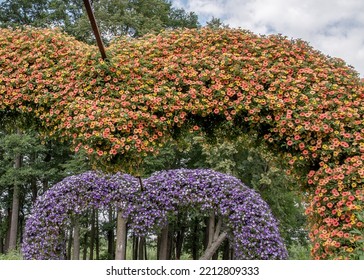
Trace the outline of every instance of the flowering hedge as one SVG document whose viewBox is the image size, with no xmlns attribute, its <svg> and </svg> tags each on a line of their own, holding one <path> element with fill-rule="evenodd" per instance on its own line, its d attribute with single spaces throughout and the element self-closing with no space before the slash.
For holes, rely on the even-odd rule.
<svg viewBox="0 0 364 280">
<path fill-rule="evenodd" d="M 16 30 L 0 29 L 0 112 L 18 112 L 36 117 L 44 135 L 72 139 L 74 150 L 84 149 L 93 157 L 109 166 L 116 159 L 131 159 L 155 151 L 157 146 L 167 140 L 181 129 L 208 130 L 221 124 L 235 128 L 255 130 L 274 150 L 282 153 L 290 164 L 293 172 L 305 171 L 301 175 L 307 182 L 311 205 L 306 211 L 312 228 L 311 235 L 314 246 L 312 253 L 317 258 L 354 258 L 357 251 L 354 247 L 364 229 L 357 217 L 363 210 L 363 192 L 364 126 L 363 85 L 356 71 L 349 67 L 340 59 L 330 58 L 315 50 L 302 40 L 290 40 L 281 36 L 259 36 L 246 31 L 235 29 L 212 30 L 208 29 L 170 31 L 137 39 L 126 38 L 114 41 L 108 49 L 109 60 L 105 62 L 99 59 L 96 48 L 81 43 L 56 31 L 32 29 Z M 346 206 L 348 196 L 351 200 L 352 206 Z"/>
<path fill-rule="evenodd" d="M 23 255 L 25 259 L 63 259 L 65 250 L 65 238 L 62 231 L 70 221 L 70 216 L 89 208 L 103 208 L 110 205 L 121 207 L 125 216 L 129 220 L 131 229 L 138 235 L 145 236 L 154 231 L 158 232 L 167 221 L 167 217 L 183 207 L 187 207 L 191 210 L 196 209 L 204 213 L 216 213 L 224 218 L 225 228 L 228 232 L 234 245 L 235 258 L 240 259 L 287 259 L 287 252 L 278 231 L 277 224 L 270 211 L 268 206 L 255 191 L 246 187 L 236 178 L 210 170 L 193 170 L 179 169 L 175 170 L 158 172 L 143 182 L 144 191 L 140 193 L 140 181 L 130 176 L 117 174 L 112 176 L 106 176 L 99 173 L 89 172 L 76 176 L 69 177 L 57 184 L 38 199 L 30 216 L 27 221 L 23 246 Z"/>
</svg>

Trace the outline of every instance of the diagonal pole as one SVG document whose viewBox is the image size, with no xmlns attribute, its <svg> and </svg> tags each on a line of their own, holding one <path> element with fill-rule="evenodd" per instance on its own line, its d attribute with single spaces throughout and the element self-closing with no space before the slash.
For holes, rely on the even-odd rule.
<svg viewBox="0 0 364 280">
<path fill-rule="evenodd" d="M 97 42 L 101 55 L 102 59 L 105 60 L 106 58 L 106 54 L 105 50 L 101 37 L 97 24 L 95 18 L 91 5 L 89 0 L 83 0 L 88 16 Z"/>
</svg>

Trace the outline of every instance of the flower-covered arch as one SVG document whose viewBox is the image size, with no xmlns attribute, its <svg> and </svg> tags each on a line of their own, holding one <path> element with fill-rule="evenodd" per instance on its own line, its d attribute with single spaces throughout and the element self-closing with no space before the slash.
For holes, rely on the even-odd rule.
<svg viewBox="0 0 364 280">
<path fill-rule="evenodd" d="M 116 174 L 112 176 L 107 176 L 101 173 L 95 172 L 87 172 L 82 174 L 68 177 L 56 184 L 37 199 L 31 214 L 27 220 L 22 247 L 23 259 L 63 259 L 65 255 L 65 240 L 64 231 L 71 219 L 71 215 L 83 213 L 82 211 L 92 208 L 105 208 L 111 205 L 124 209 L 128 207 L 127 201 L 132 201 L 140 188 L 138 182 L 134 177 L 127 175 Z"/>
<path fill-rule="evenodd" d="M 307 183 L 304 192 L 309 195 L 307 213 L 311 227 L 312 253 L 315 258 L 356 258 L 364 251 L 358 244 L 362 238 L 364 226 L 361 218 L 363 210 L 364 148 L 364 88 L 357 72 L 339 59 L 327 57 L 301 40 L 290 40 L 281 36 L 259 36 L 247 31 L 236 29 L 204 29 L 168 31 L 158 35 L 151 35 L 137 40 L 126 38 L 114 41 L 107 50 L 109 61 L 101 61 L 96 49 L 53 30 L 26 29 L 20 30 L 0 29 L 0 117 L 5 114 L 24 114 L 34 117 L 45 137 L 58 137 L 72 140 L 74 150 L 85 149 L 92 158 L 108 167 L 123 160 L 132 161 L 156 150 L 160 144 L 178 135 L 181 130 L 200 130 L 212 132 L 214 127 L 224 125 L 225 131 L 244 132 L 253 131 L 275 151 L 279 152 L 290 164 L 292 173 Z"/>
<path fill-rule="evenodd" d="M 232 242 L 236 259 L 287 259 L 287 252 L 280 236 L 276 221 L 272 215 L 268 205 L 262 199 L 259 194 L 243 185 L 241 181 L 232 176 L 209 170 L 198 170 L 178 169 L 158 172 L 143 181 L 143 191 L 140 193 L 140 181 L 131 176 L 118 174 L 111 176 L 106 176 L 99 173 L 91 172 L 69 177 L 57 184 L 38 199 L 31 215 L 27 221 L 23 246 L 23 254 L 25 259 L 63 259 L 65 250 L 65 238 L 62 234 L 62 230 L 69 222 L 71 214 L 76 214 L 91 207 L 102 208 L 108 205 L 114 205 L 122 208 L 125 217 L 129 219 L 131 229 L 138 235 L 145 236 L 154 231 L 158 232 L 167 221 L 168 214 L 174 213 L 179 207 L 187 207 L 201 211 L 215 213 L 222 216 L 224 220 L 224 227 L 228 232 Z"/>
<path fill-rule="evenodd" d="M 155 173 L 143 182 L 145 190 L 142 194 L 141 203 L 131 213 L 130 217 L 133 222 L 135 230 L 141 234 L 146 230 L 145 225 L 152 225 L 152 228 L 159 229 L 163 227 L 167 221 L 167 217 L 176 213 L 183 208 L 191 211 L 196 210 L 206 215 L 215 214 L 224 220 L 223 226 L 228 233 L 234 248 L 235 259 L 284 259 L 288 257 L 283 241 L 279 233 L 278 225 L 267 204 L 258 193 L 247 187 L 238 179 L 232 176 L 208 169 L 174 169 L 176 170 L 160 171 Z"/>
</svg>

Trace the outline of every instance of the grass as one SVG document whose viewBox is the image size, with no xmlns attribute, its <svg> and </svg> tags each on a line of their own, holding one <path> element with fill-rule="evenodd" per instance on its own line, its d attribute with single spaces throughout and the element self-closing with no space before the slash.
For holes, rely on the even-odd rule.
<svg viewBox="0 0 364 280">
<path fill-rule="evenodd" d="M 289 259 L 292 260 L 309 260 L 311 259 L 309 246 L 303 246 L 302 244 L 296 243 L 288 247 Z M 4 254 L 0 254 L 0 260 L 23 260 L 22 256 L 20 252 L 16 250 Z M 148 241 L 147 254 L 149 260 L 157 260 L 157 251 L 155 242 Z M 132 258 L 132 244 L 131 240 L 128 240 L 127 247 L 127 254 L 126 259 L 131 260 Z M 185 253 L 181 257 L 181 259 L 186 260 L 191 259 L 191 256 Z M 100 254 L 102 255 L 105 254 L 105 256 L 100 258 L 103 259 L 106 257 L 105 251 Z M 102 248 L 105 249 L 107 248 Z"/>
<path fill-rule="evenodd" d="M 0 254 L 0 260 L 21 260 L 23 259 L 21 253 L 18 251 L 14 250 L 14 251 L 9 252 L 6 254 Z"/>
</svg>

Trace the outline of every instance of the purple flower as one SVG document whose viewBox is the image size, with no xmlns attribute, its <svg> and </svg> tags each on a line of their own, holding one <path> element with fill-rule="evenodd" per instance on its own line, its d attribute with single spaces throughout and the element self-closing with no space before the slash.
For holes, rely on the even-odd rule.
<svg viewBox="0 0 364 280">
<path fill-rule="evenodd" d="M 25 259 L 62 259 L 65 251 L 65 239 L 63 230 L 70 222 L 70 213 L 78 214 L 89 208 L 104 208 L 110 205 L 123 209 L 124 217 L 129 219 L 130 225 L 135 234 L 143 236 L 160 231 L 166 222 L 169 216 L 177 212 L 180 207 L 207 213 L 213 212 L 223 218 L 231 241 L 233 245 L 236 259 L 287 259 L 287 252 L 280 236 L 277 224 L 268 206 L 254 190 L 248 188 L 237 178 L 211 170 L 203 169 L 190 170 L 186 169 L 178 169 L 157 172 L 147 179 L 143 180 L 144 191 L 142 193 L 139 180 L 127 174 L 106 175 L 99 172 L 88 172 L 75 176 L 68 177 L 40 196 L 35 204 L 31 215 L 27 220 L 23 246 L 23 255 Z"/>
</svg>

